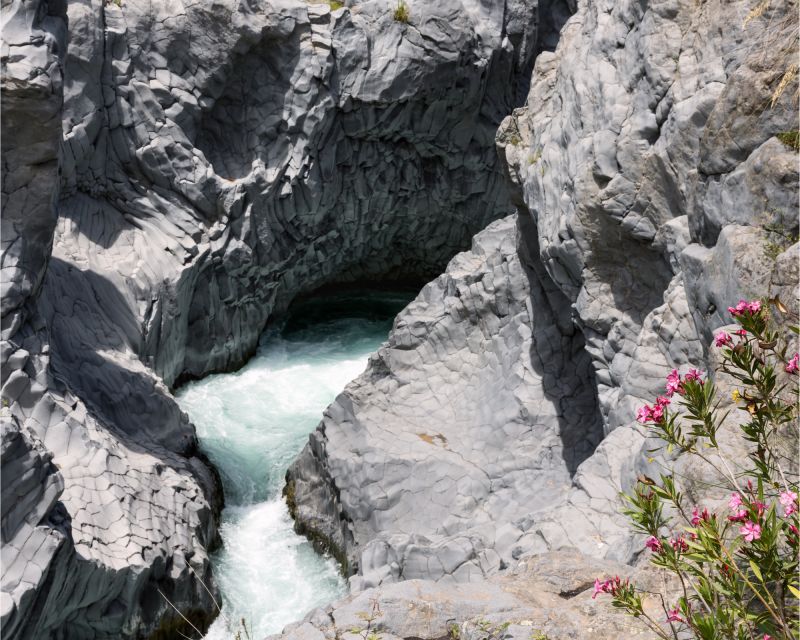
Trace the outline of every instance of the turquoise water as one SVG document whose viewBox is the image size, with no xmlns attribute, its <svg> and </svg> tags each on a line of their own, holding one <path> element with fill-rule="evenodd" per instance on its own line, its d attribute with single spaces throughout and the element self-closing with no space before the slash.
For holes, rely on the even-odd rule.
<svg viewBox="0 0 800 640">
<path fill-rule="evenodd" d="M 364 370 L 368 356 L 385 340 L 394 315 L 409 301 L 407 295 L 365 293 L 330 296 L 294 306 L 283 328 L 266 331 L 257 353 L 246 366 L 234 373 L 214 375 L 184 386 L 176 397 L 196 426 L 202 447 L 221 473 L 227 502 L 221 527 L 223 547 L 212 559 L 215 576 L 223 595 L 222 613 L 205 638 L 212 640 L 230 640 L 232 634 L 226 622 L 247 619 L 253 639 L 279 632 L 285 625 L 302 617 L 310 610 L 346 594 L 346 583 L 333 559 L 317 555 L 306 539 L 295 534 L 281 493 L 287 468 L 307 441 L 308 434 L 317 426 L 323 411 L 345 385 Z"/>
</svg>

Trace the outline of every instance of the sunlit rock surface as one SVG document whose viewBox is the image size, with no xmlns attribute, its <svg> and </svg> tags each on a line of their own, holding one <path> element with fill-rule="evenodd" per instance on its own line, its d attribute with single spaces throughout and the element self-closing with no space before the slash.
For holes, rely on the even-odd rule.
<svg viewBox="0 0 800 640">
<path fill-rule="evenodd" d="M 323 422 L 287 475 L 299 525 L 314 539 L 327 540 L 332 551 L 345 561 L 349 574 L 359 569 L 364 578 L 357 585 L 370 585 L 389 578 L 425 578 L 467 581 L 509 565 L 520 556 L 519 540 L 532 523 L 526 517 L 532 510 L 552 508 L 565 500 L 576 468 L 593 452 L 603 435 L 595 398 L 590 362 L 580 335 L 569 319 L 569 304 L 543 271 L 530 264 L 535 253 L 518 252 L 516 215 L 490 225 L 475 237 L 472 249 L 453 258 L 444 274 L 422 289 L 416 300 L 397 316 L 388 342 L 373 356 L 367 369 L 328 409 Z"/>
<path fill-rule="evenodd" d="M 595 576 L 630 575 L 644 589 L 664 589 L 663 577 L 650 570 L 634 570 L 618 563 L 600 560 L 572 551 L 559 551 L 523 558 L 506 572 L 479 582 L 448 584 L 412 579 L 365 590 L 312 612 L 303 620 L 289 627 L 279 636 L 271 636 L 271 640 L 331 640 L 338 638 L 353 640 L 375 632 L 384 638 L 434 640 L 447 637 L 474 640 L 489 637 L 499 637 L 517 640 L 544 638 L 599 640 L 616 640 L 623 637 L 647 640 L 657 637 L 638 621 L 592 597 Z M 645 610 L 655 617 L 664 615 L 657 598 L 645 598 Z"/>
<path fill-rule="evenodd" d="M 180 380 L 237 367 L 252 353 L 267 320 L 298 295 L 327 284 L 359 280 L 433 280 L 403 314 L 368 370 L 337 399 L 290 474 L 290 498 L 301 529 L 339 554 L 358 589 L 408 578 L 428 578 L 420 588 L 443 593 L 449 583 L 481 581 L 526 555 L 571 546 L 597 557 L 631 561 L 639 548 L 619 516 L 617 495 L 648 463 L 632 421 L 635 406 L 656 394 L 672 366 L 708 367 L 711 330 L 728 322 L 723 310 L 740 296 L 776 295 L 791 304 L 797 300 L 797 154 L 779 134 L 797 131 L 797 2 L 772 3 L 760 13 L 746 0 L 489 2 L 446 0 L 411 2 L 408 24 L 392 19 L 393 2 L 372 0 L 341 8 L 296 0 L 202 3 L 85 0 L 6 3 L 3 25 L 2 452 L 3 632 L 10 638 L 174 637 L 179 620 L 166 598 L 203 628 L 212 616 L 208 551 L 214 545 L 221 493 L 212 472 L 197 454 L 194 430 L 168 391 Z M 452 588 L 465 603 L 475 596 L 462 586 Z M 449 264 L 477 232 L 501 217 Z"/>
<path fill-rule="evenodd" d="M 413 577 L 459 582 L 481 580 L 521 554 L 575 546 L 594 556 L 632 562 L 642 549 L 620 514 L 619 491 L 630 488 L 640 470 L 657 475 L 660 468 L 634 421 L 635 408 L 660 393 L 671 368 L 712 368 L 708 346 L 714 329 L 730 322 L 725 309 L 741 297 L 778 296 L 797 309 L 798 151 L 776 136 L 797 128 L 797 3 L 775 4 L 751 14 L 752 2 L 637 1 L 582 2 L 564 28 L 556 50 L 538 56 L 527 102 L 504 121 L 496 137 L 519 211 L 518 231 L 509 221 L 477 235 L 472 253 L 463 254 L 398 317 L 393 333 L 367 370 L 334 403 L 289 474 L 300 529 L 346 558 L 356 588 Z M 548 365 L 561 385 L 555 389 L 537 363 Z M 548 328 L 545 340 L 536 340 L 538 326 Z M 549 465 L 542 464 L 544 450 L 553 454 Z"/>
<path fill-rule="evenodd" d="M 221 493 L 212 472 L 197 455 L 195 431 L 168 391 L 177 381 L 239 366 L 250 356 L 268 319 L 298 295 L 327 283 L 366 279 L 424 280 L 431 277 L 487 223 L 514 211 L 493 140 L 498 123 L 525 97 L 536 52 L 552 45 L 570 8 L 563 2 L 490 4 L 451 0 L 414 4 L 408 24 L 394 21 L 391 1 L 365 2 L 331 12 L 330 5 L 299 1 L 198 4 L 90 0 L 67 3 L 27 1 L 3 6 L 3 450 L 4 472 L 3 555 L 3 631 L 10 638 L 171 637 L 181 623 L 167 599 L 202 629 L 214 614 L 207 552 L 214 545 Z M 40 480 L 5 486 L 7 467 Z"/>
</svg>

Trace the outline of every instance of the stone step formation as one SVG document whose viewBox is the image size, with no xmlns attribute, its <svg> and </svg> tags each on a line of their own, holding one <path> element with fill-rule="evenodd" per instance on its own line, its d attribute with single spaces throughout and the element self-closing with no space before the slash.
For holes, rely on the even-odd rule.
<svg viewBox="0 0 800 640">
<path fill-rule="evenodd" d="M 323 286 L 365 281 L 415 283 L 422 287 L 368 367 L 333 403 L 287 476 L 298 529 L 336 555 L 351 578 L 351 599 L 315 614 L 286 634 L 336 637 L 345 619 L 368 602 L 461 602 L 470 617 L 515 615 L 554 637 L 620 637 L 622 620 L 579 626 L 584 564 L 636 562 L 639 546 L 619 516 L 617 493 L 650 468 L 633 410 L 658 392 L 672 367 L 708 368 L 713 356 L 704 349 L 732 299 L 777 295 L 796 310 L 798 295 L 797 121 L 796 4 L 683 0 L 408 1 L 409 21 L 395 21 L 391 0 L 321 3 L 290 0 L 197 4 L 91 0 L 70 3 L 30 1 L 4 7 L 2 63 L 2 628 L 7 638 L 171 638 L 188 629 L 176 609 L 201 630 L 212 621 L 217 593 L 207 556 L 217 544 L 222 488 L 171 392 L 183 381 L 239 367 L 253 353 L 263 328 L 295 299 Z M 448 603 L 427 636 L 393 608 L 386 632 L 401 637 L 440 637 Z M 569 584 L 567 598 L 547 581 L 555 574 Z M 575 618 L 556 613 L 561 599 L 575 607 Z M 479 598 L 503 605 L 480 611 Z"/>
</svg>

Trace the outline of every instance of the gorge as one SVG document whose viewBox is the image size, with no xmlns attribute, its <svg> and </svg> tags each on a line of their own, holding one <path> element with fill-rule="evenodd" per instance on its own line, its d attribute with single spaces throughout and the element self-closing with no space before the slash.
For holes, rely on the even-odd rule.
<svg viewBox="0 0 800 640">
<path fill-rule="evenodd" d="M 83 0 L 15 0 L 3 5 L 2 93 L 2 630 L 7 638 L 171 638 L 212 625 L 224 575 L 212 569 L 211 554 L 234 553 L 220 518 L 245 503 L 267 499 L 279 507 L 284 473 L 296 530 L 338 561 L 352 593 L 335 605 L 312 598 L 283 636 L 317 640 L 346 637 L 377 597 L 386 637 L 441 639 L 455 618 L 527 621 L 508 628 L 508 637 L 529 639 L 532 625 L 553 637 L 632 637 L 631 623 L 586 601 L 594 572 L 636 565 L 641 544 L 619 514 L 618 493 L 656 465 L 635 422 L 636 407 L 659 392 L 673 367 L 711 368 L 711 331 L 730 322 L 723 309 L 741 297 L 776 297 L 798 310 L 797 3 L 744 0 L 413 0 L 408 21 L 396 20 L 389 0 L 320 3 L 301 0 L 217 0 L 207 3 Z M 208 434 L 228 427 L 219 415 L 202 415 L 217 373 L 243 377 L 284 342 L 274 333 L 295 302 L 322 290 L 346 290 L 366 284 L 383 291 L 415 289 L 386 336 L 373 333 L 368 363 L 340 368 L 301 428 L 290 447 L 264 441 L 268 454 L 226 467 Z M 284 372 L 244 388 L 243 411 L 261 384 L 268 399 L 293 380 Z M 229 475 L 238 464 L 254 484 L 251 496 L 237 495 Z M 329 597 L 343 593 L 344 581 L 331 575 Z"/>
</svg>

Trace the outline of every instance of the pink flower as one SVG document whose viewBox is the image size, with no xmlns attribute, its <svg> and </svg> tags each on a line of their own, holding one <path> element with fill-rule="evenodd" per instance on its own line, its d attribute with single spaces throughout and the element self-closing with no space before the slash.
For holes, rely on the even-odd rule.
<svg viewBox="0 0 800 640">
<path fill-rule="evenodd" d="M 669 611 L 667 617 L 667 622 L 684 622 L 680 615 L 680 611 L 677 606 Z"/>
<path fill-rule="evenodd" d="M 729 333 L 723 331 L 715 335 L 714 339 L 714 343 L 716 347 L 723 347 L 732 344 L 733 339 Z"/>
<path fill-rule="evenodd" d="M 788 517 L 797 511 L 797 494 L 790 490 L 788 490 L 780 494 L 779 499 L 780 504 L 784 507 L 784 513 L 786 517 Z"/>
<path fill-rule="evenodd" d="M 785 371 L 789 373 L 798 373 L 798 370 L 800 370 L 800 353 L 795 353 L 793 357 L 789 361 L 785 367 Z"/>
<path fill-rule="evenodd" d="M 738 493 L 732 493 L 728 505 L 731 510 L 739 508 L 743 504 L 741 495 Z"/>
<path fill-rule="evenodd" d="M 695 506 L 692 512 L 691 522 L 693 526 L 697 526 L 701 521 L 708 521 L 710 517 L 707 509 L 703 509 L 702 514 L 699 510 L 697 506 Z"/>
<path fill-rule="evenodd" d="M 757 510 L 758 515 L 759 519 L 763 514 L 766 509 L 766 505 L 763 503 L 757 500 L 755 500 L 752 504 Z"/>
<path fill-rule="evenodd" d="M 669 404 L 669 400 L 660 396 L 654 406 L 644 405 L 638 409 L 636 417 L 637 421 L 643 424 L 650 422 L 661 422 L 664 417 L 664 409 L 667 404 Z"/>
<path fill-rule="evenodd" d="M 749 515 L 748 510 L 740 509 L 733 515 L 728 517 L 727 519 L 732 522 L 743 522 L 749 519 Z"/>
<path fill-rule="evenodd" d="M 679 553 L 687 551 L 689 547 L 685 540 L 681 535 L 677 538 L 670 539 L 670 543 L 674 550 Z"/>
<path fill-rule="evenodd" d="M 734 332 L 736 336 L 737 335 L 743 337 L 747 335 L 748 332 L 744 329 L 739 329 Z"/>
<path fill-rule="evenodd" d="M 649 549 L 654 553 L 659 553 L 662 549 L 662 545 L 659 539 L 651 535 L 645 542 L 645 546 Z"/>
<path fill-rule="evenodd" d="M 763 638 L 763 640 L 773 640 L 771 636 L 769 634 L 765 634 Z"/>
<path fill-rule="evenodd" d="M 761 528 L 758 524 L 748 521 L 740 529 L 740 534 L 744 537 L 747 542 L 753 542 L 761 537 Z"/>
<path fill-rule="evenodd" d="M 591 599 L 595 599 L 600 593 L 609 593 L 615 596 L 621 585 L 621 580 L 618 575 L 613 578 L 607 579 L 602 582 L 597 578 L 595 579 L 594 588 L 594 592 Z"/>
<path fill-rule="evenodd" d="M 639 423 L 645 424 L 651 421 L 652 417 L 652 408 L 648 405 L 644 405 L 638 409 L 636 418 Z"/>
<path fill-rule="evenodd" d="M 703 382 L 701 378 L 705 373 L 695 369 L 691 369 L 685 376 L 686 381 L 694 380 L 700 382 L 701 385 Z"/>
<path fill-rule="evenodd" d="M 751 314 L 756 314 L 761 311 L 762 305 L 760 300 L 753 300 L 749 302 L 744 300 L 740 300 L 735 307 L 727 307 L 730 314 L 735 317 L 741 315 L 747 312 Z"/>
<path fill-rule="evenodd" d="M 655 422 L 661 422 L 664 416 L 664 406 L 657 404 L 651 410 L 651 420 Z"/>
<path fill-rule="evenodd" d="M 671 373 L 667 377 L 666 392 L 667 396 L 672 396 L 676 392 L 680 393 L 681 385 L 680 376 L 677 370 L 673 369 Z"/>
<path fill-rule="evenodd" d="M 738 303 L 735 307 L 728 307 L 728 311 L 732 316 L 736 316 L 740 315 L 748 309 L 748 303 L 742 299 Z"/>
</svg>

